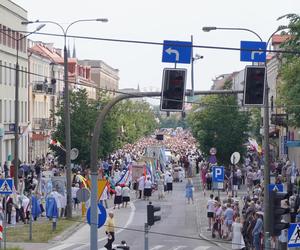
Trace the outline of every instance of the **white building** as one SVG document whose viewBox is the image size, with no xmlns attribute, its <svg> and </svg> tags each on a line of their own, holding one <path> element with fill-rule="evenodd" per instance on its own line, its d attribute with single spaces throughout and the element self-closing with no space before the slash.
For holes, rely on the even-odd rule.
<svg viewBox="0 0 300 250">
<path fill-rule="evenodd" d="M 28 161 L 28 134 L 26 131 L 28 127 L 28 99 L 27 68 L 28 63 L 26 43 L 26 39 L 23 39 L 24 35 L 14 30 L 24 30 L 24 26 L 20 23 L 27 20 L 27 11 L 22 8 L 11 1 L 7 0 L 1 0 L 0 3 L 0 83 L 0 162 L 2 165 L 5 161 L 14 159 L 14 138 L 15 106 L 15 85 L 16 75 L 15 70 L 17 58 L 17 41 L 19 41 L 19 48 L 18 59 L 20 67 L 19 82 L 19 127 L 21 134 L 19 140 L 19 159 L 22 161 Z"/>
<path fill-rule="evenodd" d="M 55 117 L 54 117 L 52 112 L 56 110 L 57 103 L 63 90 L 63 77 L 64 69 L 62 65 L 56 62 L 53 58 L 62 59 L 60 50 L 53 47 L 54 44 L 38 42 L 31 42 L 28 49 L 29 55 L 29 69 L 33 74 L 29 74 L 29 98 L 30 102 L 29 109 L 29 116 L 31 123 L 31 128 L 29 140 L 29 156 L 30 160 L 35 160 L 44 156 L 49 152 L 49 139 L 56 123 Z"/>
</svg>

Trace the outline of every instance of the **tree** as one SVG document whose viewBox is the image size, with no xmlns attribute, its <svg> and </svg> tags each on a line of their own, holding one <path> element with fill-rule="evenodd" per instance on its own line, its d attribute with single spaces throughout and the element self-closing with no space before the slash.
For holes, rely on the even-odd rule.
<svg viewBox="0 0 300 250">
<path fill-rule="evenodd" d="M 154 114 L 151 109 L 149 104 L 143 101 L 132 101 L 128 100 L 117 104 L 109 113 L 105 119 L 101 136 L 101 141 L 99 141 L 99 154 L 102 159 L 107 156 L 115 150 L 122 147 L 125 143 L 133 143 L 141 137 L 154 131 L 156 124 Z M 70 110 L 71 132 L 71 147 L 79 149 L 79 155 L 77 159 L 72 162 L 77 163 L 88 164 L 90 160 L 90 155 L 91 137 L 98 114 L 105 105 L 111 98 L 104 92 L 99 93 L 99 97 L 98 100 L 90 100 L 85 89 L 71 92 L 70 95 Z M 63 100 L 58 105 L 55 115 L 58 119 L 58 123 L 56 129 L 52 134 L 52 138 L 57 140 L 63 145 L 65 145 L 64 118 Z M 54 146 L 50 147 L 59 158 L 60 164 L 64 164 L 65 160 L 65 152 L 61 148 Z"/>
<path fill-rule="evenodd" d="M 300 127 L 300 107 L 299 109 L 300 101 L 300 59 L 299 54 L 288 53 L 282 53 L 282 61 L 279 72 L 279 81 L 280 83 L 278 88 L 279 92 L 279 97 L 277 101 L 280 105 L 284 106 L 285 110 L 289 115 L 289 125 L 297 127 Z M 300 16 L 295 14 L 289 14 L 278 18 L 281 19 L 285 18 L 289 20 L 289 24 L 288 26 L 289 30 L 288 34 L 290 38 L 284 42 L 281 47 L 285 50 L 296 51 L 300 51 Z"/>
<path fill-rule="evenodd" d="M 200 109 L 198 105 L 194 105 L 192 111 L 188 116 L 188 122 L 192 130 L 194 136 L 198 141 L 201 151 L 208 156 L 210 148 L 215 147 L 217 148 L 217 158 L 219 164 L 228 164 L 230 161 L 230 157 L 233 152 L 237 151 L 243 154 L 245 151 L 244 143 L 246 142 L 247 136 L 249 116 L 248 112 L 240 111 L 237 102 L 236 96 L 230 95 L 212 95 L 201 98 L 200 103 Z"/>
</svg>

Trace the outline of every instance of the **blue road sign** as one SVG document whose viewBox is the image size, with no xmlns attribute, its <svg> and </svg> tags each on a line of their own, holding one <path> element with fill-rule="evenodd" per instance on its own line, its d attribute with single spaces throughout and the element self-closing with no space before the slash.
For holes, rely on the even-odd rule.
<svg viewBox="0 0 300 250">
<path fill-rule="evenodd" d="M 291 223 L 289 228 L 288 231 L 288 247 L 292 248 L 295 247 L 300 247 L 300 224 L 298 223 Z"/>
<path fill-rule="evenodd" d="M 13 190 L 13 179 L 0 179 L 0 194 L 6 194 L 4 195 L 12 194 Z"/>
<path fill-rule="evenodd" d="M 212 181 L 215 182 L 224 182 L 224 167 L 222 166 L 215 166 L 213 167 L 212 168 Z"/>
<path fill-rule="evenodd" d="M 273 191 L 283 192 L 284 190 L 283 184 L 269 184 L 269 191 L 275 190 Z"/>
<path fill-rule="evenodd" d="M 100 202 L 98 205 L 98 228 L 102 227 L 105 224 L 107 216 L 106 210 L 102 204 Z M 91 224 L 91 208 L 89 208 L 87 212 L 87 220 L 88 224 L 92 225 Z"/>
<path fill-rule="evenodd" d="M 162 62 L 178 63 L 189 64 L 190 64 L 191 60 L 192 48 L 192 42 L 179 41 L 175 41 L 165 40 L 163 44 Z"/>
<path fill-rule="evenodd" d="M 240 59 L 241 61 L 258 62 L 265 62 L 266 60 L 266 46 L 267 46 L 266 42 L 262 42 L 246 41 L 241 41 L 241 44 L 240 49 L 241 47 L 240 55 Z"/>
</svg>

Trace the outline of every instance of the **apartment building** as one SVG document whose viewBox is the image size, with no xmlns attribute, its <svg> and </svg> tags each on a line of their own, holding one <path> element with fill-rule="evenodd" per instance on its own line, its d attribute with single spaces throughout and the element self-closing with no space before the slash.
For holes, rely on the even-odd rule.
<svg viewBox="0 0 300 250">
<path fill-rule="evenodd" d="M 28 133 L 27 133 L 29 124 L 28 113 L 28 85 L 27 80 L 28 62 L 26 40 L 23 33 L 17 32 L 25 29 L 20 22 L 27 20 L 27 11 L 11 1 L 7 0 L 1 0 L 0 3 L 0 83 L 0 164 L 2 164 L 6 161 L 11 161 L 14 157 L 14 133 L 15 129 L 14 125 L 15 121 L 15 103 L 16 69 L 17 55 L 18 53 L 18 60 L 20 72 L 19 75 L 19 127 L 19 159 L 22 161 L 28 161 Z M 17 53 L 17 43 L 19 48 Z"/>
<path fill-rule="evenodd" d="M 63 90 L 63 78 L 64 68 L 59 62 L 64 59 L 61 56 L 61 50 L 54 48 L 52 43 L 34 42 L 30 41 L 28 48 L 29 62 L 28 68 L 32 74 L 29 75 L 29 116 L 31 123 L 31 130 L 29 136 L 29 156 L 30 160 L 35 160 L 46 155 L 49 149 L 49 139 L 56 123 L 56 119 L 53 112 L 55 112 L 57 107 L 58 102 L 62 96 Z"/>
</svg>

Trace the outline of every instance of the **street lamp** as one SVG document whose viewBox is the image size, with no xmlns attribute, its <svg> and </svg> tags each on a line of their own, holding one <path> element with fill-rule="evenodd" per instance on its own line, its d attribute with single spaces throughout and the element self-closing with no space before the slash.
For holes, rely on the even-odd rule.
<svg viewBox="0 0 300 250">
<path fill-rule="evenodd" d="M 271 229 L 270 220 L 270 211 L 269 196 L 270 198 L 269 192 L 270 176 L 269 153 L 270 155 L 269 148 L 269 92 L 267 77 L 266 78 L 266 89 L 264 99 L 265 97 L 264 110 L 264 212 L 264 222 L 265 242 L 265 246 L 269 248 L 269 233 Z M 222 27 L 206 26 L 201 29 L 205 32 L 208 32 L 214 30 L 225 30 L 242 31 L 246 31 L 251 33 L 255 35 L 261 41 L 263 41 L 261 37 L 257 33 L 252 30 L 246 28 L 234 27 Z M 276 33 L 280 31 L 289 28 L 286 26 L 279 26 L 275 33 L 274 31 L 267 41 L 267 48 L 271 39 Z M 265 65 L 266 67 L 266 62 Z"/>
<path fill-rule="evenodd" d="M 40 24 L 34 31 L 30 32 L 24 36 L 17 39 L 15 37 L 11 36 L 5 32 L 7 30 L 1 30 L 1 34 L 2 33 L 6 35 L 15 41 L 16 41 L 16 62 L 15 71 L 16 69 L 15 76 L 15 114 L 14 133 L 14 173 L 15 171 L 14 178 L 14 184 L 17 190 L 18 188 L 18 177 L 19 157 L 19 147 L 18 143 L 19 137 L 19 89 L 19 42 L 24 39 L 30 35 L 35 33 L 42 29 L 47 24 Z"/>
<path fill-rule="evenodd" d="M 72 198 L 71 187 L 72 183 L 71 176 L 72 175 L 71 168 L 71 160 L 70 156 L 71 146 L 70 123 L 70 114 L 69 105 L 70 107 L 69 98 L 68 72 L 68 57 L 66 41 L 67 39 L 67 33 L 70 27 L 75 24 L 81 22 L 88 22 L 95 21 L 104 22 L 108 22 L 108 18 L 97 18 L 95 19 L 82 19 L 74 21 L 65 28 L 60 24 L 56 22 L 52 21 L 42 21 L 38 20 L 34 21 L 25 21 L 21 23 L 25 25 L 35 23 L 43 23 L 47 24 L 47 23 L 56 25 L 62 30 L 64 38 L 64 110 L 65 132 L 65 137 L 66 159 L 66 168 L 67 190 L 67 217 L 72 219 Z M 97 227 L 97 225 L 92 225 L 92 227 L 95 226 Z"/>
</svg>

